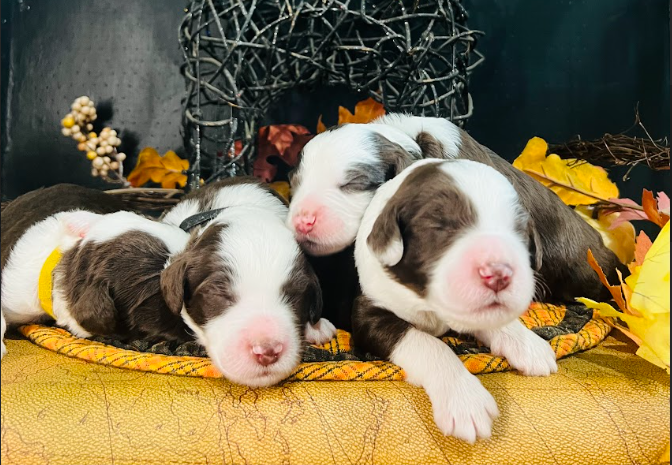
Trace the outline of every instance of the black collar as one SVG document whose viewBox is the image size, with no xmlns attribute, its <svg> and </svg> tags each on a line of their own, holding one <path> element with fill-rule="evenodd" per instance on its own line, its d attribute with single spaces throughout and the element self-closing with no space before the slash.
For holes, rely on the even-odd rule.
<svg viewBox="0 0 672 465">
<path fill-rule="evenodd" d="M 225 207 L 223 208 L 215 209 L 203 212 L 198 213 L 187 218 L 180 223 L 179 227 L 186 232 L 188 232 L 195 227 L 202 224 L 207 222 L 213 219 L 220 213 L 229 207 Z"/>
</svg>

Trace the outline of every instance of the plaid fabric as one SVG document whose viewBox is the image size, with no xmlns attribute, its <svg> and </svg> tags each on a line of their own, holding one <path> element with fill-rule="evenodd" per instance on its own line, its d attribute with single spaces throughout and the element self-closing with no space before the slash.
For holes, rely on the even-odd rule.
<svg viewBox="0 0 672 465">
<path fill-rule="evenodd" d="M 20 328 L 21 333 L 39 346 L 72 357 L 96 363 L 122 368 L 168 374 L 202 377 L 221 377 L 205 354 L 204 349 L 194 342 L 179 345 L 166 343 L 152 344 L 145 341 L 133 341 L 129 343 L 101 338 L 83 339 L 75 337 L 63 329 L 39 325 L 25 325 Z M 306 345 L 302 362 L 288 379 L 306 381 L 348 380 L 355 381 L 382 380 L 404 380 L 405 374 L 399 366 L 358 351 L 351 346 L 350 333 L 339 330 L 335 338 L 323 346 Z M 555 306 L 535 302 L 520 319 L 522 323 L 550 343 L 559 358 L 597 346 L 611 331 L 610 319 L 594 315 L 593 311 L 582 306 Z M 489 353 L 489 348 L 480 344 L 474 338 L 454 333 L 441 338 L 451 347 L 472 374 L 481 374 L 505 371 L 512 369 L 506 359 Z"/>
</svg>

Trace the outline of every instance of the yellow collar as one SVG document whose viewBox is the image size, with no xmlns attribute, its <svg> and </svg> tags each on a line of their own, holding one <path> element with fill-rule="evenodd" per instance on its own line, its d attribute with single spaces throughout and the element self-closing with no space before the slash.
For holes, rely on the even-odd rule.
<svg viewBox="0 0 672 465">
<path fill-rule="evenodd" d="M 53 303 L 52 299 L 53 283 L 53 271 L 62 258 L 62 253 L 57 247 L 49 256 L 43 265 L 39 275 L 38 286 L 38 297 L 43 310 L 54 319 L 56 319 L 53 312 Z"/>
</svg>

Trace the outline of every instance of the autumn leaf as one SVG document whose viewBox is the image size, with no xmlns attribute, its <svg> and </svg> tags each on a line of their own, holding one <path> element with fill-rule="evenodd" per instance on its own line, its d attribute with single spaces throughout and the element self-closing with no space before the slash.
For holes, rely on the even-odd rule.
<svg viewBox="0 0 672 465">
<path fill-rule="evenodd" d="M 641 251 L 647 247 L 648 237 L 640 235 L 642 242 L 636 256 L 636 263 L 629 265 L 633 272 L 624 282 L 620 274 L 621 286 L 612 286 L 607 281 L 591 253 L 589 255 L 589 262 L 599 275 L 602 282 L 609 288 L 621 311 L 615 309 L 607 303 L 599 302 L 584 298 L 576 299 L 590 308 L 596 309 L 601 315 L 618 319 L 626 323 L 627 327 L 616 323 L 612 324 L 638 344 L 637 355 L 662 368 L 670 374 L 670 226 L 668 221 L 646 253 L 641 265 L 636 265 L 641 259 Z"/>
<path fill-rule="evenodd" d="M 317 127 L 316 130 L 316 134 L 319 134 L 327 130 L 326 126 L 323 122 L 322 119 L 322 115 L 320 115 L 318 119 Z"/>
<path fill-rule="evenodd" d="M 644 189 L 643 197 L 642 202 L 642 206 L 648 218 L 653 222 L 662 228 L 669 220 L 669 216 L 666 214 L 659 211 L 658 203 L 654 197 L 652 192 L 646 189 Z"/>
<path fill-rule="evenodd" d="M 385 115 L 385 110 L 383 105 L 370 97 L 368 99 L 361 101 L 356 104 L 354 114 L 350 112 L 346 107 L 339 106 L 338 111 L 338 124 L 355 123 L 365 124 L 370 122 L 381 116 Z M 317 134 L 326 131 L 326 127 L 322 121 L 322 115 L 318 117 Z"/>
<path fill-rule="evenodd" d="M 174 151 L 168 151 L 162 158 L 154 148 L 146 147 L 140 153 L 135 167 L 128 176 L 127 179 L 133 187 L 139 187 L 150 181 L 161 184 L 163 188 L 185 187 L 187 180 L 187 175 L 183 172 L 189 168 L 189 162 L 180 158 Z"/>
<path fill-rule="evenodd" d="M 370 97 L 367 99 L 356 103 L 354 115 L 348 109 L 339 106 L 339 115 L 338 124 L 351 123 L 368 123 L 385 114 L 385 110 L 382 104 Z"/>
<path fill-rule="evenodd" d="M 630 223 L 621 221 L 615 228 L 612 224 L 619 220 L 622 213 L 605 213 L 598 210 L 598 219 L 592 217 L 593 208 L 588 206 L 579 206 L 574 209 L 587 223 L 601 234 L 604 244 L 616 254 L 621 263 L 626 264 L 632 261 L 635 255 L 635 227 Z"/>
<path fill-rule="evenodd" d="M 271 182 L 276 176 L 278 169 L 278 165 L 270 162 L 271 157 L 276 157 L 286 164 L 291 167 L 295 166 L 298 162 L 298 155 L 305 144 L 314 136 L 304 126 L 296 125 L 272 125 L 259 128 L 257 143 L 258 154 L 254 164 L 253 171 L 254 176 L 259 178 L 266 182 Z"/>
<path fill-rule="evenodd" d="M 514 167 L 528 174 L 552 190 L 568 205 L 592 205 L 601 200 L 605 201 L 610 198 L 616 198 L 620 195 L 618 188 L 608 177 L 606 170 L 586 162 L 579 162 L 575 159 L 562 159 L 556 154 L 547 155 L 548 147 L 547 142 L 537 136 L 529 140 L 521 155 L 513 163 Z"/>
<path fill-rule="evenodd" d="M 279 181 L 268 184 L 271 189 L 272 189 L 282 197 L 289 203 L 291 194 L 290 193 L 290 186 L 288 182 L 284 181 Z"/>
<path fill-rule="evenodd" d="M 641 266 L 645 259 L 646 255 L 648 251 L 652 246 L 652 242 L 648 236 L 644 231 L 640 231 L 636 241 L 635 255 L 634 262 L 635 266 Z"/>
</svg>

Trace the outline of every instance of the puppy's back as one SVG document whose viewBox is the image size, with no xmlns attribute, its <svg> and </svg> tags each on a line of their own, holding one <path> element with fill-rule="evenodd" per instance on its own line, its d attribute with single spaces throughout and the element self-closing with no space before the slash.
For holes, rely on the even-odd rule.
<svg viewBox="0 0 672 465">
<path fill-rule="evenodd" d="M 41 188 L 23 195 L 10 203 L 3 211 L 1 217 L 1 265 L 3 269 L 13 247 L 23 234 L 33 225 L 57 213 L 70 210 L 79 209 L 101 214 L 111 213 L 125 209 L 124 204 L 118 197 L 100 191 L 72 184 L 59 184 L 48 188 Z"/>
</svg>

